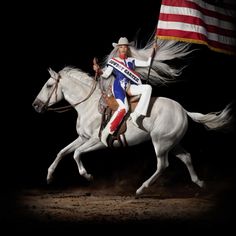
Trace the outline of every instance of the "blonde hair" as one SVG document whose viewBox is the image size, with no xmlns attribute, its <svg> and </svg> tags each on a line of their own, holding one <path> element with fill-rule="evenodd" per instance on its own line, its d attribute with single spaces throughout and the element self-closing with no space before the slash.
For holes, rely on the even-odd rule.
<svg viewBox="0 0 236 236">
<path fill-rule="evenodd" d="M 155 85 L 165 84 L 171 82 L 176 82 L 177 77 L 181 75 L 182 71 L 186 66 L 186 65 L 181 66 L 177 68 L 172 66 L 167 63 L 167 61 L 179 58 L 184 58 L 194 50 L 190 50 L 191 43 L 182 42 L 171 40 L 164 40 L 156 39 L 157 46 L 157 50 L 155 55 L 153 61 L 150 72 L 149 78 L 149 83 Z M 137 48 L 137 41 L 133 41 L 129 47 L 130 52 L 129 56 L 137 59 L 146 61 L 150 57 L 152 53 L 154 40 L 148 42 L 145 47 L 141 48 Z M 103 61 L 103 66 L 105 67 L 108 61 L 112 58 L 118 56 L 118 47 L 115 47 L 110 53 L 110 54 L 105 57 Z M 147 79 L 148 72 L 149 68 L 147 67 L 137 67 L 136 70 L 141 76 L 143 80 Z"/>
</svg>

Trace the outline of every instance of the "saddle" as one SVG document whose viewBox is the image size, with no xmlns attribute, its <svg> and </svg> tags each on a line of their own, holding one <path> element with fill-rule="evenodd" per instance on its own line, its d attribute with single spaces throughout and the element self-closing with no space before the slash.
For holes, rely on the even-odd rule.
<svg viewBox="0 0 236 236">
<path fill-rule="evenodd" d="M 125 133 L 127 128 L 127 126 L 126 122 L 129 117 L 130 113 L 132 113 L 137 105 L 139 98 L 139 96 L 133 96 L 131 97 L 127 95 L 129 107 L 129 111 L 125 116 L 122 121 L 117 128 L 117 130 L 111 135 L 109 135 L 108 140 L 108 145 L 109 147 L 113 147 L 113 143 L 117 140 L 119 142 L 120 146 L 128 146 L 128 144 L 125 137 Z M 101 126 L 100 125 L 99 137 L 101 138 L 102 131 L 110 120 L 113 114 L 118 108 L 119 105 L 113 95 L 107 95 L 105 92 L 101 97 L 99 103 L 99 111 L 102 115 Z"/>
</svg>

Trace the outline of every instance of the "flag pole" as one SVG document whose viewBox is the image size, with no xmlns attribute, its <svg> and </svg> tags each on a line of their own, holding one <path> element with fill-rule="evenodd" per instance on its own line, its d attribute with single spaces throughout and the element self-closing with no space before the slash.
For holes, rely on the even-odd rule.
<svg viewBox="0 0 236 236">
<path fill-rule="evenodd" d="M 157 44 L 157 36 L 155 35 L 153 46 L 153 48 L 151 56 L 151 60 L 148 70 L 147 78 L 146 83 L 148 83 L 149 78 L 153 62 L 154 58 L 156 54 Z"/>
</svg>

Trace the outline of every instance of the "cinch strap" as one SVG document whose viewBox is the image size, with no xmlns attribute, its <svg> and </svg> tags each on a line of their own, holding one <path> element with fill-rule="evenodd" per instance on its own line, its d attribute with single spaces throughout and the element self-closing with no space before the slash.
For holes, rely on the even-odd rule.
<svg viewBox="0 0 236 236">
<path fill-rule="evenodd" d="M 140 77 L 136 74 L 130 69 L 117 60 L 113 58 L 109 60 L 108 65 L 109 65 L 121 72 L 123 75 L 131 80 L 135 83 L 138 84 L 142 84 Z"/>
</svg>

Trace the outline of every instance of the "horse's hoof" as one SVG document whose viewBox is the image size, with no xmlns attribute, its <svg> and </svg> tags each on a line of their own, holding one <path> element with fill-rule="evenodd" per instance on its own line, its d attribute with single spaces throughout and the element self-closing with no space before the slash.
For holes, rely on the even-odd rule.
<svg viewBox="0 0 236 236">
<path fill-rule="evenodd" d="M 51 184 L 53 181 L 53 179 L 52 174 L 51 176 L 47 176 L 47 184 Z"/>
<path fill-rule="evenodd" d="M 90 180 L 90 182 L 94 180 L 93 176 L 91 174 L 87 174 L 84 176 L 89 182 Z"/>
<path fill-rule="evenodd" d="M 47 184 L 51 184 L 52 182 L 52 178 L 47 178 Z"/>
<path fill-rule="evenodd" d="M 205 188 L 206 186 L 205 182 L 200 180 L 199 180 L 195 183 L 201 188 Z"/>
<path fill-rule="evenodd" d="M 136 194 L 137 197 L 141 195 L 143 193 L 144 189 L 143 187 L 139 187 L 141 188 L 137 189 Z"/>
</svg>

